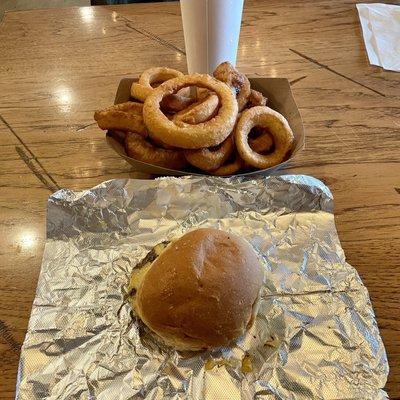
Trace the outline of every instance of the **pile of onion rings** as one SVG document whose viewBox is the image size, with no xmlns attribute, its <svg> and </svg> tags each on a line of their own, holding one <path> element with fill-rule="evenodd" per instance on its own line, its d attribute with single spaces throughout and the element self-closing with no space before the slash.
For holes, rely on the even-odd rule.
<svg viewBox="0 0 400 400">
<path fill-rule="evenodd" d="M 132 85 L 131 90 L 132 101 L 115 105 L 96 112 L 94 117 L 101 129 L 113 131 L 117 137 L 122 138 L 128 156 L 143 162 L 179 171 L 198 172 L 221 176 L 226 176 L 249 171 L 268 168 L 280 164 L 288 158 L 293 147 L 294 137 L 291 128 L 283 116 L 266 105 L 268 101 L 263 94 L 251 88 L 248 78 L 237 70 L 227 61 L 217 67 L 212 76 L 205 74 L 185 75 L 181 72 L 167 67 L 154 67 L 144 71 Z"/>
</svg>

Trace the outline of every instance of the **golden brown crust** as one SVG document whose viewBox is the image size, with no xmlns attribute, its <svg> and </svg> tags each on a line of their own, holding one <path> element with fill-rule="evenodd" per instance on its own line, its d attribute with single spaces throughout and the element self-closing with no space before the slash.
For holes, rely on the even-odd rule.
<svg viewBox="0 0 400 400">
<path fill-rule="evenodd" d="M 218 95 L 211 94 L 199 101 L 191 105 L 185 109 L 175 114 L 172 119 L 174 121 L 181 121 L 189 124 L 196 125 L 203 122 L 207 121 L 211 118 L 216 115 L 218 109 L 219 101 Z"/>
<path fill-rule="evenodd" d="M 245 332 L 255 311 L 255 306 L 263 280 L 263 269 L 255 252 L 249 243 L 236 235 L 214 229 L 197 229 L 186 234 L 176 241 L 171 243 L 167 248 L 154 262 L 140 284 L 136 297 L 136 308 L 140 317 L 147 326 L 166 342 L 179 349 L 196 350 L 227 345 Z"/>
<path fill-rule="evenodd" d="M 131 88 L 131 97 L 140 101 L 144 102 L 147 97 L 152 93 L 153 89 L 152 87 L 147 87 L 136 82 L 133 82 Z"/>
<path fill-rule="evenodd" d="M 182 95 L 178 93 L 174 93 L 170 95 L 163 98 L 160 104 L 160 108 L 165 112 L 170 113 L 175 113 L 183 110 L 190 106 L 195 100 L 194 99 L 185 95 Z"/>
<path fill-rule="evenodd" d="M 153 83 L 158 82 L 162 82 L 179 76 L 183 76 L 183 73 L 177 70 L 171 68 L 165 67 L 153 67 L 145 70 L 140 76 L 138 82 L 134 82 L 131 87 L 131 96 L 134 98 L 144 102 L 147 97 L 151 94 L 154 89 L 152 86 Z"/>
<path fill-rule="evenodd" d="M 250 94 L 248 98 L 248 103 L 247 101 L 246 107 L 249 108 L 256 106 L 265 106 L 267 102 L 267 98 L 263 96 L 264 95 L 260 92 L 253 89 L 251 89 Z"/>
<path fill-rule="evenodd" d="M 155 89 L 151 95 L 145 101 L 143 110 L 144 122 L 152 136 L 172 146 L 190 149 L 196 149 L 206 147 L 215 146 L 221 143 L 228 137 L 234 126 L 237 114 L 237 103 L 232 92 L 227 85 L 207 75 L 197 74 L 193 74 L 168 80 Z M 189 86 L 195 86 L 207 88 L 215 92 L 220 99 L 221 105 L 216 116 L 208 121 L 198 124 L 194 126 L 180 121 L 171 121 L 164 115 L 160 109 L 160 103 L 163 97 L 175 92 L 180 89 Z"/>
<path fill-rule="evenodd" d="M 246 76 L 237 70 L 228 62 L 224 62 L 218 65 L 213 74 L 215 78 L 225 83 L 229 86 L 235 91 L 238 107 L 239 112 L 243 110 L 247 103 L 251 90 L 250 82 Z"/>
<path fill-rule="evenodd" d="M 292 131 L 286 119 L 279 113 L 265 106 L 257 106 L 243 111 L 235 128 L 235 142 L 239 153 L 243 160 L 252 166 L 261 169 L 272 167 L 282 162 L 285 158 L 292 147 L 294 139 Z M 248 137 L 250 130 L 255 126 L 267 127 L 274 140 L 274 152 L 263 155 L 252 150 L 248 142 Z"/>
<path fill-rule="evenodd" d="M 233 135 L 230 135 L 226 140 L 216 147 L 205 148 L 197 150 L 185 150 L 184 153 L 187 160 L 190 164 L 204 171 L 208 171 L 215 170 L 223 165 L 228 159 L 231 155 L 235 149 Z"/>
<path fill-rule="evenodd" d="M 132 132 L 128 132 L 125 137 L 125 148 L 128 156 L 140 161 L 159 166 L 171 169 L 179 170 L 187 166 L 187 162 L 182 151 L 178 150 L 170 150 L 157 147 L 139 135 Z"/>
<path fill-rule="evenodd" d="M 153 67 L 143 71 L 139 78 L 138 83 L 144 86 L 152 88 L 152 84 L 156 82 L 164 82 L 168 80 L 176 77 L 183 76 L 183 73 L 177 70 L 171 68 L 165 67 Z"/>
<path fill-rule="evenodd" d="M 95 112 L 94 117 L 100 129 L 109 130 L 133 131 L 145 137 L 149 134 L 144 124 L 142 114 L 143 108 L 143 104 L 135 102 L 124 102 Z"/>
<path fill-rule="evenodd" d="M 150 142 L 155 145 L 155 147 L 171 150 L 179 150 L 183 153 L 184 150 L 177 148 L 173 146 L 171 146 L 161 141 L 151 137 Z M 148 137 L 147 139 L 149 139 Z"/>
<path fill-rule="evenodd" d="M 218 176 L 226 176 L 230 175 L 235 174 L 245 167 L 247 165 L 246 164 L 237 152 L 236 150 L 235 152 L 235 156 L 233 160 L 226 163 L 222 165 L 218 168 L 214 170 L 210 171 L 209 170 L 210 174 Z"/>
</svg>

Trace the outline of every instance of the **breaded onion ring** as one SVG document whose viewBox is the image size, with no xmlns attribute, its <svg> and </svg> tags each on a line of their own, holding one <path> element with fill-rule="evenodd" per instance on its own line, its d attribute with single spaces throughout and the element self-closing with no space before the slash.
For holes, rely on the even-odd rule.
<svg viewBox="0 0 400 400">
<path fill-rule="evenodd" d="M 204 88 L 195 88 L 197 89 L 196 92 L 197 101 L 201 101 L 206 99 L 207 98 L 212 94 L 216 94 L 214 92 Z"/>
<path fill-rule="evenodd" d="M 227 139 L 219 145 L 215 147 L 205 148 L 197 150 L 185 150 L 184 154 L 188 162 L 192 165 L 204 171 L 215 170 L 223 165 L 229 158 L 235 149 L 233 135 L 230 135 Z"/>
<path fill-rule="evenodd" d="M 249 137 L 248 142 L 250 147 L 254 152 L 259 153 L 263 153 L 269 151 L 272 147 L 274 143 L 273 144 L 273 139 L 268 130 L 264 128 L 259 128 L 260 132 L 260 133 L 257 137 L 253 138 Z"/>
<path fill-rule="evenodd" d="M 133 131 L 138 133 L 145 138 L 148 134 L 148 132 L 143 122 L 143 118 L 142 114 L 143 110 L 143 104 L 134 102 L 125 102 L 95 112 L 94 117 L 100 129 L 107 130 L 112 130 Z"/>
<path fill-rule="evenodd" d="M 176 77 L 183 76 L 183 73 L 177 70 L 171 68 L 165 67 L 154 67 L 144 70 L 140 76 L 139 75 L 138 83 L 144 86 L 152 88 L 151 84 L 158 82 L 165 82 L 165 81 Z"/>
<path fill-rule="evenodd" d="M 252 166 L 261 169 L 272 167 L 282 162 L 292 147 L 294 139 L 292 131 L 286 119 L 279 113 L 265 106 L 257 106 L 243 111 L 235 129 L 235 142 L 239 153 L 243 160 Z M 257 153 L 250 148 L 248 141 L 248 137 L 250 130 L 255 126 L 260 126 L 267 127 L 274 140 L 275 147 L 272 153 L 264 155 Z"/>
<path fill-rule="evenodd" d="M 225 83 L 232 88 L 235 92 L 238 105 L 238 112 L 242 111 L 246 105 L 251 91 L 250 83 L 247 77 L 243 74 L 238 71 L 228 62 L 223 62 L 216 68 L 213 74 L 215 78 Z"/>
<path fill-rule="evenodd" d="M 183 73 L 174 69 L 163 67 L 154 67 L 144 71 L 139 77 L 139 81 L 132 84 L 131 89 L 131 96 L 144 102 L 148 95 L 151 94 L 155 87 L 154 83 L 161 83 L 178 76 L 183 76 Z M 178 93 L 171 94 L 171 95 L 164 98 L 161 104 L 162 111 L 175 113 L 175 112 L 183 110 L 195 101 L 195 99 L 191 98 L 189 88 L 186 88 Z"/>
<path fill-rule="evenodd" d="M 169 145 L 189 149 L 194 149 L 215 146 L 223 142 L 230 134 L 235 124 L 237 113 L 237 103 L 233 94 L 229 87 L 225 84 L 207 75 L 197 74 L 193 74 L 171 79 L 158 86 L 146 100 L 144 104 L 143 111 L 144 121 L 146 126 L 153 137 Z M 191 125 L 181 121 L 172 121 L 160 111 L 160 101 L 166 96 L 183 88 L 190 86 L 205 87 L 215 92 L 220 99 L 221 105 L 216 116 L 208 121 L 200 123 L 196 125 Z"/>
<path fill-rule="evenodd" d="M 170 95 L 163 99 L 163 103 L 161 104 L 161 108 L 168 112 L 176 112 L 182 110 L 195 101 L 195 99 L 190 96 L 190 92 L 189 88 L 185 88 L 177 93 L 175 93 Z M 151 87 L 150 88 L 135 82 L 131 85 L 131 97 L 144 102 L 147 97 L 152 93 L 155 88 Z"/>
<path fill-rule="evenodd" d="M 124 143 L 127 132 L 126 131 L 122 131 L 114 130 L 111 132 L 111 136 L 120 143 Z"/>
<path fill-rule="evenodd" d="M 212 171 L 209 171 L 210 174 L 218 176 L 225 176 L 234 174 L 238 172 L 243 168 L 244 168 L 246 164 L 245 163 L 238 153 L 236 151 L 235 157 L 233 160 L 223 165 L 217 169 Z"/>
<path fill-rule="evenodd" d="M 161 141 L 151 137 L 150 142 L 153 144 L 157 147 L 159 147 L 165 149 L 174 150 L 178 150 L 178 148 L 169 145 Z M 148 137 L 147 139 L 149 139 Z"/>
<path fill-rule="evenodd" d="M 263 96 L 264 95 L 260 92 L 253 89 L 251 89 L 247 104 L 246 103 L 246 108 L 249 108 L 257 106 L 265 106 L 267 103 L 267 98 Z"/>
<path fill-rule="evenodd" d="M 133 132 L 127 132 L 125 139 L 125 148 L 128 156 L 140 161 L 151 164 L 175 170 L 182 170 L 187 164 L 187 162 L 182 151 L 176 150 L 168 150 L 156 147 L 139 135 Z"/>
<path fill-rule="evenodd" d="M 187 108 L 175 114 L 172 120 L 175 121 L 181 121 L 190 124 L 195 125 L 206 121 L 213 117 L 217 113 L 219 102 L 218 96 L 214 94 L 211 94 L 203 100 L 197 102 L 193 104 Z"/>
<path fill-rule="evenodd" d="M 168 80 L 176 77 L 183 76 L 183 73 L 177 70 L 171 68 L 163 67 L 155 67 L 145 70 L 139 77 L 138 82 L 134 82 L 131 87 L 131 96 L 144 102 L 147 97 L 151 94 L 154 89 L 150 84 L 157 82 L 164 82 Z"/>
<path fill-rule="evenodd" d="M 185 96 L 187 95 L 182 95 L 178 93 L 169 95 L 164 98 L 163 98 L 160 104 L 160 108 L 165 112 L 168 113 L 175 113 L 183 110 L 190 106 L 190 105 L 194 103 L 195 99 L 191 97 Z"/>
<path fill-rule="evenodd" d="M 131 97 L 133 97 L 133 98 L 141 101 L 144 102 L 147 97 L 152 93 L 153 89 L 154 88 L 149 88 L 142 85 L 136 82 L 133 82 L 131 88 Z"/>
</svg>

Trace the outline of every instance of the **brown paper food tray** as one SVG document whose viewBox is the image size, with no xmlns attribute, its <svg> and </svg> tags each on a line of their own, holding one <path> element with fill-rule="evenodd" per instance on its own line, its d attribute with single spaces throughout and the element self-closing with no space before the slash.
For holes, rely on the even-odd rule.
<svg viewBox="0 0 400 400">
<path fill-rule="evenodd" d="M 280 164 L 270 168 L 237 174 L 237 176 L 245 176 L 268 175 L 288 164 L 304 146 L 305 140 L 304 128 L 300 114 L 292 94 L 289 81 L 283 78 L 254 77 L 256 78 L 249 78 L 252 88 L 262 92 L 268 99 L 268 105 L 286 117 L 294 134 L 295 142 L 293 151 L 289 159 Z M 194 175 L 208 175 L 196 169 L 185 171 L 172 170 L 139 161 L 127 156 L 121 139 L 111 131 L 108 131 L 106 137 L 108 144 L 122 157 L 138 171 L 155 175 L 170 175 L 179 176 L 191 174 Z M 120 81 L 114 104 L 118 104 L 130 100 L 130 90 L 132 82 L 137 81 L 137 79 L 129 78 L 125 78 Z"/>
</svg>

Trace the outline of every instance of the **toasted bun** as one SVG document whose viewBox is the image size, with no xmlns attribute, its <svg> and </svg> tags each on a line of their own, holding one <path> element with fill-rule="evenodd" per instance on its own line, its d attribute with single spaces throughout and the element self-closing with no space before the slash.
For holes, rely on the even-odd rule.
<svg viewBox="0 0 400 400">
<path fill-rule="evenodd" d="M 186 234 L 170 244 L 153 263 L 140 284 L 136 297 L 136 310 L 143 322 L 167 344 L 182 350 L 195 350 L 228 345 L 231 341 L 244 333 L 253 320 L 260 289 L 263 281 L 263 268 L 253 248 L 247 241 L 233 234 L 214 229 L 197 229 Z"/>
</svg>

